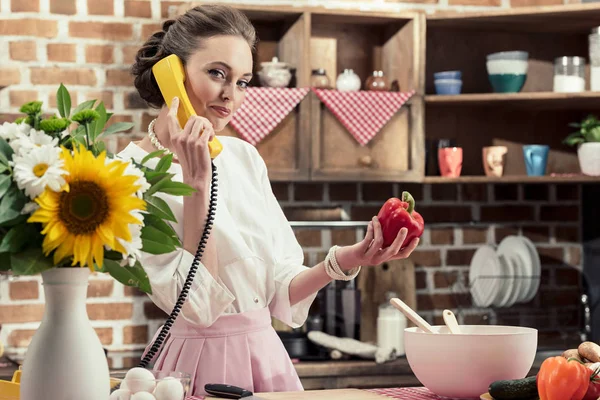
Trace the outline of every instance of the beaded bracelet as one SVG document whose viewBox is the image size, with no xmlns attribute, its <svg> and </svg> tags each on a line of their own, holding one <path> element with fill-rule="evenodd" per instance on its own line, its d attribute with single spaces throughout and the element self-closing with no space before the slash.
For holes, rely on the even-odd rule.
<svg viewBox="0 0 600 400">
<path fill-rule="evenodd" d="M 339 246 L 333 246 L 329 251 L 325 259 L 325 270 L 329 277 L 336 280 L 348 281 L 353 279 L 357 276 L 361 269 L 361 266 L 356 267 L 346 273 L 342 271 L 337 261 L 335 254 L 336 251 Z"/>
</svg>

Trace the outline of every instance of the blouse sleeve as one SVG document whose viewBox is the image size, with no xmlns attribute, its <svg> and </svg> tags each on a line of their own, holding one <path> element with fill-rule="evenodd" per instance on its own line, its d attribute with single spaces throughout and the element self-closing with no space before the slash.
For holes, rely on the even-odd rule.
<svg viewBox="0 0 600 400">
<path fill-rule="evenodd" d="M 295 276 L 310 268 L 303 265 L 304 259 L 304 253 L 281 207 L 272 190 L 264 161 L 260 157 L 261 184 L 266 202 L 266 206 L 272 234 L 271 238 L 275 264 L 275 295 L 269 305 L 271 315 L 293 328 L 297 328 L 303 325 L 306 320 L 311 305 L 316 297 L 316 292 L 292 306 L 290 303 L 289 290 L 290 283 Z"/>
</svg>

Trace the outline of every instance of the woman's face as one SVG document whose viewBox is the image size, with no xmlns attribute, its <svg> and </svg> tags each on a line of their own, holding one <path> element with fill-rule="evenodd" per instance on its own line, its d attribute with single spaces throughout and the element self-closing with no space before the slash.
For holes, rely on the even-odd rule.
<svg viewBox="0 0 600 400">
<path fill-rule="evenodd" d="M 215 132 L 220 131 L 228 124 L 236 110 L 240 107 L 245 96 L 245 91 L 252 77 L 252 53 L 249 45 L 242 37 L 234 36 L 217 36 L 202 41 L 202 47 L 191 55 L 186 65 L 186 76 L 185 87 L 193 107 L 198 115 L 207 118 L 212 124 Z"/>
</svg>

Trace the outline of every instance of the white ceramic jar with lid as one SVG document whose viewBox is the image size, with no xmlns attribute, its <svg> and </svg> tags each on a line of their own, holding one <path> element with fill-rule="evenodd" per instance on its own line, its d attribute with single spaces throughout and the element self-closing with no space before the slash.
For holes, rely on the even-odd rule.
<svg viewBox="0 0 600 400">
<path fill-rule="evenodd" d="M 404 341 L 404 331 L 407 326 L 407 320 L 403 313 L 390 304 L 390 299 L 398 297 L 397 293 L 389 290 L 385 295 L 386 301 L 379 308 L 377 322 L 377 346 L 383 348 L 395 348 L 396 352 L 396 355 L 401 356 L 405 354 Z"/>
<path fill-rule="evenodd" d="M 588 38 L 589 53 L 590 65 L 590 91 L 600 91 L 600 26 L 597 27 L 593 28 Z"/>
</svg>

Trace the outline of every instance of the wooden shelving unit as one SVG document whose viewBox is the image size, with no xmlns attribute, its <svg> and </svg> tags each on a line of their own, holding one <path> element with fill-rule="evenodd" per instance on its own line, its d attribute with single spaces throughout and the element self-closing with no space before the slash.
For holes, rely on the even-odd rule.
<svg viewBox="0 0 600 400">
<path fill-rule="evenodd" d="M 463 176 L 456 178 L 451 178 L 435 176 L 428 176 L 423 178 L 422 182 L 425 183 L 435 184 L 440 183 L 539 183 L 600 183 L 600 177 L 593 177 L 581 175 L 570 175 L 544 176 L 511 175 L 500 177 L 476 176 Z"/>
<path fill-rule="evenodd" d="M 490 106 L 495 107 L 527 108 L 540 109 L 585 109 L 600 108 L 600 92 L 565 93 L 545 92 L 522 92 L 520 93 L 472 93 L 456 95 L 429 95 L 425 96 L 425 101 L 427 105 L 444 106 L 457 106 L 480 107 Z"/>
</svg>

